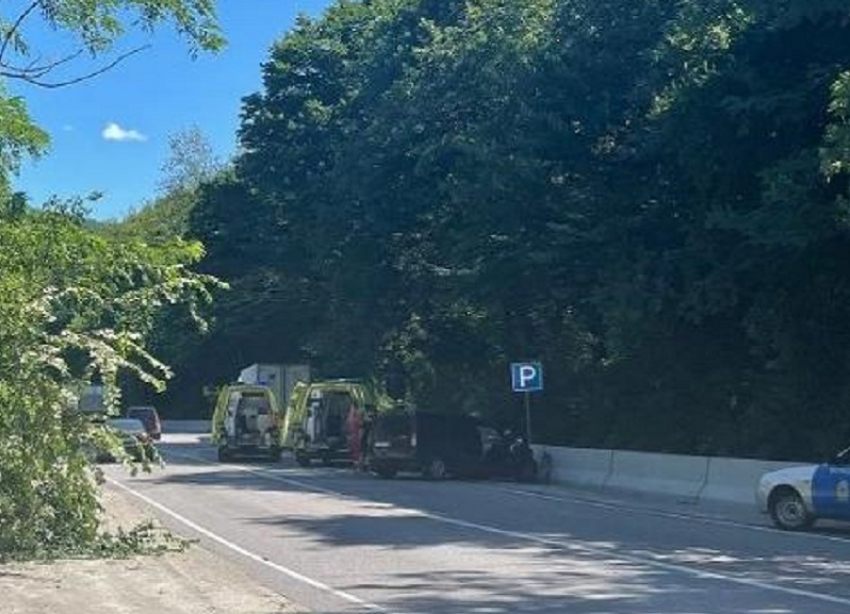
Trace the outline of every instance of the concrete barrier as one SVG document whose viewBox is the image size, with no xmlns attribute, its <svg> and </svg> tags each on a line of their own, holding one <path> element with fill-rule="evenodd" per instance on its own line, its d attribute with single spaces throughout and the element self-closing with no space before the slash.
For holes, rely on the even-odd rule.
<svg viewBox="0 0 850 614">
<path fill-rule="evenodd" d="M 730 503 L 755 503 L 755 491 L 760 477 L 767 472 L 802 464 L 798 463 L 716 457 L 709 459 L 708 476 L 705 486 L 699 494 L 700 500 Z"/>
<path fill-rule="evenodd" d="M 583 486 L 602 487 L 608 478 L 611 470 L 612 450 L 553 447 L 535 446 L 538 460 L 544 450 L 548 453 L 552 461 L 552 467 L 551 480 L 556 483 L 565 483 Z"/>
<path fill-rule="evenodd" d="M 163 420 L 163 433 L 190 433 L 194 434 L 203 433 L 209 433 L 211 428 L 211 420 Z"/>
<path fill-rule="evenodd" d="M 788 462 L 650 453 L 627 451 L 543 446 L 535 445 L 535 454 L 539 461 L 544 450 L 552 461 L 551 481 L 555 483 L 585 487 L 634 491 L 672 496 L 694 503 L 698 502 L 753 505 L 757 481 L 766 472 L 801 464 Z"/>
<path fill-rule="evenodd" d="M 615 451 L 613 455 L 612 472 L 603 487 L 671 495 L 685 499 L 696 501 L 707 480 L 708 462 L 707 457 L 678 455 L 645 453 L 626 451 Z"/>
</svg>

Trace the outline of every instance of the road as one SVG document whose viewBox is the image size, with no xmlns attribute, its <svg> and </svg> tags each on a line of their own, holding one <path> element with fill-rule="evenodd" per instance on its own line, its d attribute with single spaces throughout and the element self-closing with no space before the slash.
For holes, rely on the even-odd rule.
<svg viewBox="0 0 850 614">
<path fill-rule="evenodd" d="M 391 612 L 397 614 L 845 614 L 850 611 L 850 529 L 836 528 L 802 535 L 774 531 L 753 514 L 724 518 L 694 514 L 693 510 L 579 493 L 563 488 L 492 482 L 427 481 L 411 478 L 383 480 L 342 468 L 299 468 L 286 460 L 276 463 L 217 463 L 210 445 L 193 435 L 167 435 L 162 445 L 167 468 L 132 478 L 116 467 L 107 468 L 107 476 L 147 503 L 171 529 L 202 541 L 208 547 L 238 562 L 261 582 L 316 613 Z"/>
</svg>

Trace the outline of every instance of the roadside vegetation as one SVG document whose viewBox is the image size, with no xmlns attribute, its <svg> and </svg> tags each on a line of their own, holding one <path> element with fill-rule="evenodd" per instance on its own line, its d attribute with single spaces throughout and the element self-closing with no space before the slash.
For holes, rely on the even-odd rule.
<svg viewBox="0 0 850 614">
<path fill-rule="evenodd" d="M 158 550 L 163 546 L 145 526 L 112 536 L 99 530 L 100 512 L 97 496 L 97 472 L 93 470 L 87 450 L 103 441 L 102 431 L 73 409 L 82 384 L 96 380 L 105 385 L 107 405 L 114 411 L 119 405 L 119 378 L 128 374 L 159 390 L 173 372 L 149 352 L 148 343 L 157 314 L 179 304 L 200 324 L 202 311 L 218 281 L 190 269 L 204 253 L 199 243 L 174 238 L 154 246 L 138 240 L 109 238 L 88 228 L 84 199 L 32 207 L 24 194 L 10 193 L 8 179 L 23 155 L 38 155 L 48 143 L 48 135 L 30 121 L 23 97 L 10 97 L 0 90 L 0 563 L 10 559 L 123 554 L 131 551 Z M 121 59 L 110 56 L 111 43 L 122 34 L 122 18 L 146 29 L 168 21 L 183 31 L 195 48 L 215 49 L 221 42 L 214 28 L 211 2 L 160 0 L 94 2 L 37 0 L 16 15 L 0 15 L 0 74 L 4 80 L 18 79 L 35 87 L 62 85 L 62 81 L 51 81 L 52 68 L 65 67 L 74 58 L 40 66 L 44 55 L 28 46 L 23 25 L 37 19 L 78 38 L 81 50 L 103 58 L 106 67 Z M 68 85 L 97 75 L 96 71 L 66 81 Z"/>
</svg>

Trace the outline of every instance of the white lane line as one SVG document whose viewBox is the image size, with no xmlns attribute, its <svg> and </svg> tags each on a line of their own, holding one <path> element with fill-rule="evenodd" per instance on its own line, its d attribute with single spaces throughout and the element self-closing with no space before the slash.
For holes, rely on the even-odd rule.
<svg viewBox="0 0 850 614">
<path fill-rule="evenodd" d="M 666 563 L 650 557 L 643 557 L 600 549 L 589 546 L 566 545 L 559 541 L 519 532 L 499 529 L 495 527 L 455 519 L 434 514 L 426 514 L 432 518 L 453 525 L 495 534 L 516 539 L 523 539 L 561 549 L 570 549 L 626 561 L 640 565 L 644 565 L 670 572 L 677 572 L 701 579 L 729 582 L 750 588 L 754 588 L 843 605 L 850 606 L 850 599 L 834 596 L 820 594 L 804 590 L 779 586 L 761 581 L 731 576 L 720 573 L 701 570 L 673 563 Z"/>
<path fill-rule="evenodd" d="M 488 525 L 461 520 L 421 510 L 392 506 L 399 511 L 418 513 L 421 517 L 459 527 L 510 538 L 528 541 L 549 547 L 625 561 L 635 564 L 644 565 L 669 572 L 679 573 L 700 579 L 726 582 L 742 586 L 825 602 L 843 605 L 850 607 L 850 599 L 836 596 L 821 594 L 806 590 L 780 586 L 766 582 L 727 575 L 722 573 L 696 569 L 680 564 L 664 562 L 652 557 L 645 557 L 617 552 L 585 545 L 569 544 L 553 539 L 522 532 L 508 530 Z M 263 478 L 288 484 L 307 490 L 350 500 L 358 500 L 358 497 L 328 488 L 318 486 L 299 480 L 283 477 L 268 470 L 250 468 L 240 465 L 229 464 L 228 467 L 256 475 Z M 218 464 L 196 456 L 179 455 L 211 465 Z"/>
<path fill-rule="evenodd" d="M 198 533 L 208 538 L 248 559 L 261 564 L 295 580 L 306 584 L 314 588 L 356 605 L 375 612 L 389 613 L 390 611 L 376 604 L 370 603 L 344 591 L 339 590 L 284 566 L 277 564 L 234 543 L 203 527 L 162 504 L 116 480 L 106 477 L 107 482 L 121 489 L 174 519 Z"/>
</svg>

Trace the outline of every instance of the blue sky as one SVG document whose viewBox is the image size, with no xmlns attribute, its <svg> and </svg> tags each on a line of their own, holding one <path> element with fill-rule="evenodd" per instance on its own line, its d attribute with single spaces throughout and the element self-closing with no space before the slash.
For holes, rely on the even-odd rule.
<svg viewBox="0 0 850 614">
<path fill-rule="evenodd" d="M 95 219 L 118 219 L 157 196 L 157 185 L 162 176 L 161 166 L 168 156 L 168 136 L 193 126 L 199 127 L 219 157 L 228 159 L 234 153 L 242 98 L 261 89 L 261 63 L 268 59 L 271 44 L 290 29 L 299 13 L 318 17 L 333 0 L 218 0 L 219 21 L 229 42 L 227 48 L 218 54 L 204 54 L 192 61 L 187 44 L 168 27 L 159 31 L 150 39 L 136 37 L 118 45 L 119 50 L 129 49 L 139 42 L 150 42 L 153 48 L 133 56 L 112 70 L 92 80 L 64 88 L 49 90 L 10 84 L 13 92 L 24 96 L 33 119 L 52 136 L 50 150 L 42 159 L 26 163 L 13 183 L 16 189 L 26 191 L 35 205 L 55 194 L 61 197 L 82 196 L 97 190 L 106 195 L 91 207 Z M 69 50 L 69 41 L 52 32 L 35 31 L 32 38 L 47 55 Z M 88 65 L 77 65 L 77 75 L 85 71 Z"/>
</svg>

